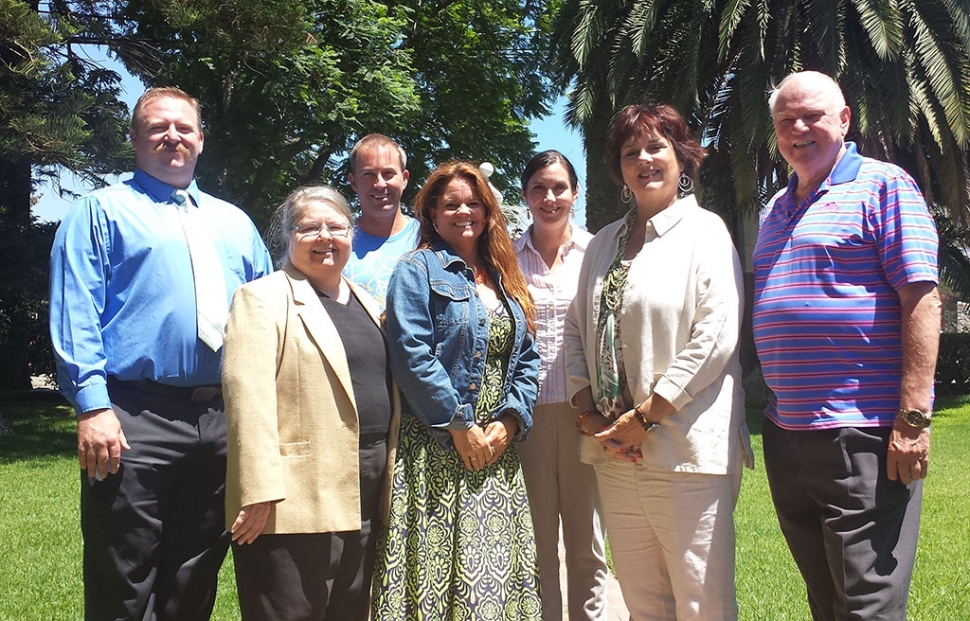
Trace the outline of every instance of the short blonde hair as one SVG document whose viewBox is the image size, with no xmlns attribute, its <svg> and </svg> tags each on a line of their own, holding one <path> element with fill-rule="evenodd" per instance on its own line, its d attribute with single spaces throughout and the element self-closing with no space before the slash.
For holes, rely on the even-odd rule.
<svg viewBox="0 0 970 621">
<path fill-rule="evenodd" d="M 352 148 L 349 155 L 349 166 L 351 174 L 356 174 L 356 163 L 360 152 L 364 150 L 386 148 L 396 152 L 399 158 L 402 173 L 407 167 L 407 157 L 403 148 L 397 143 L 390 138 L 382 134 L 376 133 L 372 133 L 365 136 L 356 142 Z"/>
<path fill-rule="evenodd" d="M 130 126 L 130 134 L 138 135 L 137 129 L 145 107 L 151 102 L 160 98 L 167 97 L 181 99 L 187 102 L 195 113 L 198 126 L 201 131 L 202 124 L 201 106 L 198 100 L 194 98 L 181 89 L 171 86 L 152 88 L 144 92 L 137 101 L 133 110 Z"/>
</svg>

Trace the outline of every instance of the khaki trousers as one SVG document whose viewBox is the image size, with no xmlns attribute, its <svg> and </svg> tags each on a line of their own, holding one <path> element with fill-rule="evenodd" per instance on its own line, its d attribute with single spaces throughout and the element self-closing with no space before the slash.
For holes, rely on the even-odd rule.
<svg viewBox="0 0 970 621">
<path fill-rule="evenodd" d="M 733 514 L 740 489 L 741 468 L 728 475 L 713 475 L 656 470 L 631 463 L 616 461 L 595 466 L 612 558 L 624 599 L 633 621 L 736 621 L 738 613 L 735 590 L 735 532 Z"/>
<path fill-rule="evenodd" d="M 579 461 L 579 435 L 575 427 L 576 411 L 566 403 L 538 406 L 533 415 L 533 426 L 526 441 L 518 446 L 534 524 L 538 558 L 544 621 L 563 621 L 563 597 L 560 589 L 559 536 L 561 522 L 567 574 L 568 620 L 573 621 L 605 620 L 607 616 L 606 581 L 608 568 L 605 559 L 602 521 L 593 467 Z"/>
</svg>

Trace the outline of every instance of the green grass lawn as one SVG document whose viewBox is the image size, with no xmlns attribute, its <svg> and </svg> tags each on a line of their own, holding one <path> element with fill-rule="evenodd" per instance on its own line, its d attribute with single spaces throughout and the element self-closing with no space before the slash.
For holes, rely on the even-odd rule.
<svg viewBox="0 0 970 621">
<path fill-rule="evenodd" d="M 67 408 L 55 399 L 32 399 L 28 401 L 0 401 L 0 414 L 16 435 L 0 436 L 0 621 L 54 621 L 82 619 L 81 554 L 78 501 L 79 474 L 76 463 L 74 425 Z M 910 621 L 970 621 L 970 537 L 966 534 L 970 512 L 970 480 L 964 457 L 970 454 L 970 397 L 939 400 L 934 420 L 930 475 L 925 484 L 921 536 L 909 610 Z M 809 620 L 803 586 L 778 528 L 770 500 L 763 466 L 759 463 L 755 472 L 746 471 L 737 512 L 738 546 L 737 580 L 740 618 L 745 621 Z M 239 619 L 230 560 L 223 568 L 214 619 L 220 621 Z M 753 411 L 750 418 L 755 454 L 761 459 L 760 418 Z"/>
<path fill-rule="evenodd" d="M 970 540 L 967 533 L 970 522 L 970 480 L 964 456 L 970 455 L 970 397 L 938 399 L 933 423 L 930 475 L 925 482 L 920 538 L 908 612 L 910 621 L 969 621 L 970 617 Z M 736 517 L 737 539 L 737 584 L 740 619 L 747 621 L 800 621 L 810 619 L 804 586 L 780 532 L 770 499 L 763 463 L 759 462 L 755 470 L 745 472 Z M 755 456 L 762 459 L 761 416 L 749 410 L 749 424 Z"/>
</svg>

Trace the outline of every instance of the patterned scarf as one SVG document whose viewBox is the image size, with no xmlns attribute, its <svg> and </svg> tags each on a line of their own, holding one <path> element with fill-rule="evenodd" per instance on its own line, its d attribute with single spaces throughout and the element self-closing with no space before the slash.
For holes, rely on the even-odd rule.
<svg viewBox="0 0 970 621">
<path fill-rule="evenodd" d="M 616 256 L 607 271 L 603 282 L 596 334 L 599 354 L 599 363 L 597 367 L 597 392 L 596 396 L 597 408 L 603 415 L 612 420 L 616 418 L 628 409 L 623 402 L 623 395 L 626 382 L 626 374 L 620 349 L 621 343 L 618 320 L 631 262 L 623 260 L 627 243 L 636 219 L 637 213 L 635 205 L 625 217 L 625 229 L 619 241 Z"/>
</svg>

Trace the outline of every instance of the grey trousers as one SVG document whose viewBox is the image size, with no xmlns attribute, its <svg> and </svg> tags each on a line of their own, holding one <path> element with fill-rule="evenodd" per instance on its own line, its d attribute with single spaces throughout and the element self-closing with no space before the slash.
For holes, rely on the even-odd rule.
<svg viewBox="0 0 970 621">
<path fill-rule="evenodd" d="M 890 428 L 843 428 L 813 431 L 787 431 L 766 420 L 763 432 L 765 465 L 772 496 L 782 531 L 807 587 L 810 608 L 814 621 L 904 621 L 918 538 L 922 490 L 922 480 L 907 485 L 887 479 L 886 458 Z"/>
<path fill-rule="evenodd" d="M 518 446 L 535 530 L 544 621 L 563 620 L 563 600 L 560 587 L 559 540 L 560 518 L 566 557 L 569 621 L 605 620 L 607 616 L 606 584 L 607 574 L 603 534 L 604 530 L 593 467 L 579 461 L 579 435 L 575 427 L 576 411 L 567 403 L 537 406 L 533 415 L 533 427 L 526 441 Z"/>
</svg>

